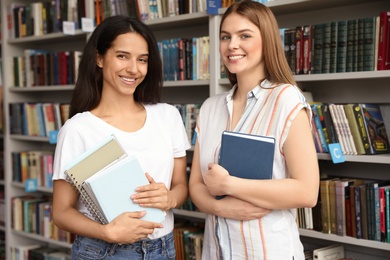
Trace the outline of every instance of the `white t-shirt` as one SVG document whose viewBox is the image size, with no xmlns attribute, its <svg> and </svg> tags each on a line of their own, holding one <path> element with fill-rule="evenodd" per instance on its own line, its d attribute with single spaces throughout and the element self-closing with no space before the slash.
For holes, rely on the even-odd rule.
<svg viewBox="0 0 390 260">
<path fill-rule="evenodd" d="M 282 149 L 293 121 L 301 109 L 306 109 L 308 118 L 312 118 L 310 107 L 297 87 L 287 84 L 277 86 L 266 80 L 248 93 L 247 107 L 253 105 L 253 109 L 249 109 L 250 113 L 244 113 L 234 130 L 229 128 L 232 116 L 233 102 L 232 97 L 235 87 L 228 92 L 211 97 L 202 105 L 198 119 L 197 128 L 197 134 L 200 152 L 200 164 L 202 173 L 207 172 L 209 162 L 218 163 L 218 157 L 221 141 L 221 135 L 224 130 L 255 134 L 260 135 L 274 137 L 276 146 L 274 158 L 273 179 L 279 179 L 288 178 L 285 160 Z M 295 209 L 289 210 L 274 210 L 263 218 L 249 221 L 240 221 L 207 214 L 206 221 L 202 259 L 206 260 L 213 259 L 282 259 L 288 260 L 292 259 L 299 260 L 304 259 L 303 248 L 299 238 L 298 228 L 295 221 Z"/>
<path fill-rule="evenodd" d="M 146 120 L 144 126 L 136 132 L 125 132 L 118 129 L 107 123 L 89 112 L 85 112 L 77 114 L 67 121 L 59 132 L 54 160 L 53 180 L 66 179 L 65 170 L 72 161 L 84 152 L 109 136 L 114 134 L 128 155 L 135 155 L 138 159 L 143 169 L 153 177 L 156 182 L 163 182 L 169 190 L 170 188 L 174 163 L 174 158 L 182 157 L 186 155 L 186 151 L 190 146 L 181 116 L 176 108 L 170 105 L 161 103 L 153 105 L 144 105 L 146 112 Z M 164 228 L 155 230 L 153 234 L 148 237 L 152 239 L 161 237 L 173 231 L 174 219 L 172 211 L 167 211 L 166 219 L 162 222 Z M 79 199 L 78 207 L 79 211 L 85 215 L 93 219 L 92 215 Z"/>
</svg>

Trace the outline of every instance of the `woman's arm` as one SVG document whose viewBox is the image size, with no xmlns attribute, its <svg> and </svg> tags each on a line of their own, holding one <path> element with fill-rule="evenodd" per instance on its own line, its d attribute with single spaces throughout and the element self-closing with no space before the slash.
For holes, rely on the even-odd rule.
<svg viewBox="0 0 390 260">
<path fill-rule="evenodd" d="M 205 182 L 212 193 L 217 194 L 227 194 L 261 207 L 272 209 L 282 209 L 306 207 L 312 207 L 316 204 L 317 200 L 319 185 L 319 174 L 318 163 L 309 120 L 306 112 L 303 108 L 294 120 L 283 148 L 289 178 L 277 180 L 248 180 L 230 176 L 225 169 L 216 164 L 211 164 L 208 171 L 205 175 Z"/>
<path fill-rule="evenodd" d="M 147 237 L 147 235 L 152 234 L 155 228 L 161 228 L 162 224 L 142 220 L 138 219 L 145 215 L 146 212 L 139 212 L 123 213 L 107 225 L 103 225 L 92 220 L 82 214 L 77 210 L 76 206 L 79 194 L 71 185 L 64 180 L 54 180 L 53 199 L 53 218 L 55 225 L 61 229 L 75 234 L 93 238 L 101 239 L 111 243 L 133 243 L 143 238 Z"/>
<path fill-rule="evenodd" d="M 240 220 L 248 220 L 261 218 L 270 212 L 270 210 L 258 207 L 252 204 L 230 196 L 227 196 L 220 200 L 218 200 L 213 196 L 212 196 L 204 183 L 200 167 L 199 152 L 199 147 L 197 142 L 196 144 L 192 163 L 189 186 L 190 195 L 193 203 L 197 206 L 199 210 L 208 214 L 218 215 L 218 216 Z"/>
</svg>

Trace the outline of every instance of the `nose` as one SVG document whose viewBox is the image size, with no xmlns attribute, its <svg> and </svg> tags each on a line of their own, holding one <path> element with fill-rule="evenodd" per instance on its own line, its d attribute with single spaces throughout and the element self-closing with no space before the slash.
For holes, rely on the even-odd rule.
<svg viewBox="0 0 390 260">
<path fill-rule="evenodd" d="M 137 61 L 134 59 L 129 59 L 128 61 L 127 59 L 126 66 L 126 72 L 133 73 L 134 73 L 138 70 L 137 67 Z"/>
<path fill-rule="evenodd" d="M 229 46 L 228 44 L 229 49 L 238 49 L 239 47 L 239 39 L 236 37 L 231 37 L 230 41 L 229 42 Z"/>
</svg>

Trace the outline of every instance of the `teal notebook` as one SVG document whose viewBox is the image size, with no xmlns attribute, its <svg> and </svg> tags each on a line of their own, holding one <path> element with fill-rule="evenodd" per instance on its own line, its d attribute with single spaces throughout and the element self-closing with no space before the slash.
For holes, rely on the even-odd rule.
<svg viewBox="0 0 390 260">
<path fill-rule="evenodd" d="M 162 222 L 165 218 L 165 212 L 156 208 L 146 208 L 134 203 L 130 197 L 135 191 L 137 187 L 149 184 L 144 171 L 135 156 L 127 156 L 85 180 L 82 186 L 91 199 L 108 223 L 110 222 L 119 215 L 124 212 L 130 212 L 146 210 L 146 215 L 141 219 L 154 222 Z"/>
</svg>

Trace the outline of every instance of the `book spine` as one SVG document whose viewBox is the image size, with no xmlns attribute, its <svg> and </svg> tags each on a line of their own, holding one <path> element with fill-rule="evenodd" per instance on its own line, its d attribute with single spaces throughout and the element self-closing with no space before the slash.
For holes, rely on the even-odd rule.
<svg viewBox="0 0 390 260">
<path fill-rule="evenodd" d="M 363 57 L 364 55 L 363 62 L 363 71 L 373 71 L 375 67 L 375 37 L 376 17 L 369 17 L 364 19 L 364 40 Z"/>
<path fill-rule="evenodd" d="M 330 48 L 330 73 L 336 73 L 337 71 L 337 53 L 338 31 L 338 27 L 337 22 L 331 22 L 331 29 Z"/>
<path fill-rule="evenodd" d="M 321 180 L 320 183 L 320 188 L 321 206 L 321 210 L 322 228 L 322 232 L 325 233 L 330 233 L 330 213 L 329 194 L 329 180 Z"/>
<path fill-rule="evenodd" d="M 380 187 L 379 189 L 379 193 L 380 211 L 380 241 L 382 242 L 386 242 L 386 211 L 385 213 L 386 205 L 385 189 L 384 187 Z"/>
<path fill-rule="evenodd" d="M 358 21 L 358 32 L 357 39 L 358 37 L 357 52 L 357 71 L 363 71 L 364 49 L 364 20 L 363 18 L 359 18 Z"/>
<path fill-rule="evenodd" d="M 322 73 L 330 73 L 330 66 L 331 46 L 331 23 L 324 23 L 323 32 L 323 45 L 322 64 Z"/>
<path fill-rule="evenodd" d="M 317 105 L 312 105 L 313 117 L 314 121 L 316 125 L 317 131 L 320 138 L 320 140 L 323 152 L 325 153 L 329 152 L 326 141 L 325 137 L 320 120 L 318 113 Z"/>
<path fill-rule="evenodd" d="M 386 56 L 388 40 L 388 28 L 390 17 L 390 12 L 384 11 L 380 12 L 379 33 L 378 49 L 377 70 L 385 70 L 390 69 L 390 62 L 386 66 Z"/>
<path fill-rule="evenodd" d="M 314 74 L 318 74 L 322 73 L 323 52 L 323 36 L 324 24 L 317 24 L 313 26 L 313 34 L 314 48 L 313 61 L 312 59 L 313 65 L 313 72 Z"/>
<path fill-rule="evenodd" d="M 303 47 L 302 45 L 303 53 L 303 67 L 302 65 L 303 70 L 303 74 L 309 74 L 312 72 L 311 69 L 312 44 L 313 26 L 311 25 L 306 25 L 308 26 L 303 26 L 303 36 L 302 34 L 303 40 L 302 39 Z"/>
<path fill-rule="evenodd" d="M 337 32 L 338 30 L 337 37 L 337 45 L 336 72 L 346 72 L 346 68 L 347 48 L 347 43 L 348 25 L 346 20 L 342 20 L 337 22 Z"/>
<path fill-rule="evenodd" d="M 296 57 L 295 66 L 295 74 L 300 75 L 298 74 L 303 74 L 303 28 L 302 26 L 298 26 L 297 28 L 296 26 L 295 41 L 295 46 L 296 54 L 295 59 Z"/>
<path fill-rule="evenodd" d="M 346 60 L 346 72 L 351 72 L 353 71 L 354 63 L 354 56 L 355 40 L 354 42 L 355 32 L 356 20 L 348 20 L 347 23 L 347 33 Z"/>
<path fill-rule="evenodd" d="M 356 219 L 355 217 L 356 223 L 356 238 L 362 238 L 362 231 L 361 206 L 361 186 L 356 186 L 354 190 L 355 202 L 355 213 Z"/>
<path fill-rule="evenodd" d="M 360 108 L 359 104 L 354 104 L 353 106 L 353 110 L 358 127 L 361 140 L 362 140 L 363 146 L 365 150 L 365 154 L 372 154 L 370 147 L 369 139 L 367 131 L 364 124 L 364 119 L 361 107 Z"/>
</svg>

